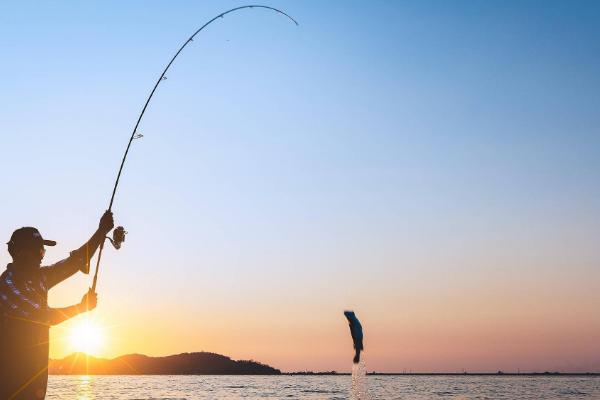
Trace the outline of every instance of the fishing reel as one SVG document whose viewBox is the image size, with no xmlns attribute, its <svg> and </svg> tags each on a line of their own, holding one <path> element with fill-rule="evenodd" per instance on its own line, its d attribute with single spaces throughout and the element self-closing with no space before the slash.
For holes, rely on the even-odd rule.
<svg viewBox="0 0 600 400">
<path fill-rule="evenodd" d="M 108 237 L 109 236 L 106 237 L 111 243 L 116 250 L 120 249 L 122 244 L 125 240 L 125 237 L 128 232 L 126 231 L 125 230 L 123 226 L 119 226 L 113 230 L 112 238 Z"/>
</svg>

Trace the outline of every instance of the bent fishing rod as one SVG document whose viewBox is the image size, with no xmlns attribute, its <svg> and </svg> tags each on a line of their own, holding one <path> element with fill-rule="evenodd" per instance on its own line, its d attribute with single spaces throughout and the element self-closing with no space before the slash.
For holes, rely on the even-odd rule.
<svg viewBox="0 0 600 400">
<path fill-rule="evenodd" d="M 137 132 L 140 123 L 153 96 L 161 82 L 166 79 L 165 75 L 175 60 L 186 46 L 193 41 L 194 37 L 210 24 L 230 13 L 244 9 L 260 8 L 270 10 L 288 18 L 297 26 L 299 25 L 295 19 L 286 13 L 278 9 L 272 7 L 261 5 L 245 5 L 228 10 L 216 16 L 207 22 L 194 32 L 181 46 L 166 66 L 155 84 L 146 101 L 136 122 L 130 137 L 121 162 L 113 189 L 108 209 L 108 212 L 112 210 L 115 196 L 124 165 L 133 140 L 141 138 L 143 136 Z M 108 238 L 117 250 L 123 241 L 126 233 L 122 227 L 117 227 L 113 232 L 113 238 Z M 91 291 L 95 292 L 102 253 L 105 241 L 101 241 Z"/>
</svg>

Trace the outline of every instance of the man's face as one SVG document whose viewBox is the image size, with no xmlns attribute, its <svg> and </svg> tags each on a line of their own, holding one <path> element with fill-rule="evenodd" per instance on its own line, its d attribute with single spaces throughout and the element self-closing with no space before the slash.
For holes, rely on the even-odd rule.
<svg viewBox="0 0 600 400">
<path fill-rule="evenodd" d="M 25 247 L 19 250 L 15 256 L 15 262 L 24 265 L 34 267 L 39 267 L 42 261 L 45 254 L 45 249 L 42 243 L 38 244 L 33 244 L 30 246 Z"/>
</svg>

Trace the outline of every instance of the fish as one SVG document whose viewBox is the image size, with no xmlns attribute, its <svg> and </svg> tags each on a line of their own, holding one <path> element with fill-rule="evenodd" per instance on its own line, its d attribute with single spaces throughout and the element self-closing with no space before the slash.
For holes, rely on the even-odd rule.
<svg viewBox="0 0 600 400">
<path fill-rule="evenodd" d="M 351 335 L 353 342 L 353 346 L 355 350 L 355 355 L 352 361 L 356 364 L 360 362 L 360 353 L 364 350 L 363 343 L 363 331 L 362 326 L 360 322 L 353 311 L 344 311 L 344 314 L 348 321 Z"/>
</svg>

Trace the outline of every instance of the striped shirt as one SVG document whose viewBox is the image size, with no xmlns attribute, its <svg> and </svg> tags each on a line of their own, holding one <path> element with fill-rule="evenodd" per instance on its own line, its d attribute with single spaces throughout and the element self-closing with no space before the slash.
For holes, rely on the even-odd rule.
<svg viewBox="0 0 600 400">
<path fill-rule="evenodd" d="M 87 273 L 89 269 L 89 255 L 85 247 L 72 252 L 68 258 L 52 265 L 44 267 L 25 268 L 21 265 L 9 264 L 6 269 L 0 276 L 0 400 L 12 398 L 28 400 L 35 399 L 43 399 L 46 391 L 49 348 L 49 334 L 51 310 L 48 306 L 47 299 L 48 290 L 80 270 Z"/>
<path fill-rule="evenodd" d="M 35 275 L 41 275 L 32 279 L 22 280 L 15 276 L 15 272 L 10 264 L 0 280 L 0 298 L 2 311 L 4 315 L 9 316 L 28 318 L 37 316 L 47 309 L 47 290 L 44 275 L 39 273 Z"/>
<path fill-rule="evenodd" d="M 0 277 L 0 316 L 7 318 L 27 319 L 33 322 L 48 324 L 48 307 L 47 298 L 49 289 L 81 269 L 87 267 L 87 257 L 79 251 L 73 251 L 69 257 L 52 265 L 39 268 L 30 273 L 20 270 L 20 266 L 10 263 Z"/>
</svg>

